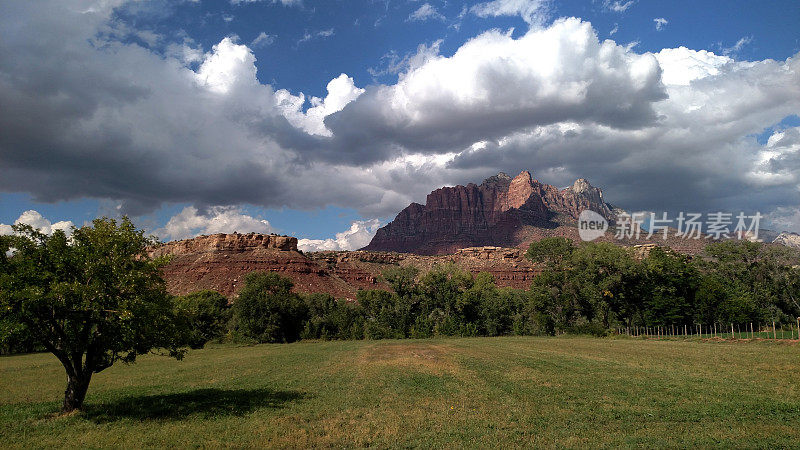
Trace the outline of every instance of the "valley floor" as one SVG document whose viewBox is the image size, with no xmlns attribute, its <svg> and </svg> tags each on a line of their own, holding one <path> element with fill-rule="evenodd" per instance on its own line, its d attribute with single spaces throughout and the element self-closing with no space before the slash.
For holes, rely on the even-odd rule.
<svg viewBox="0 0 800 450">
<path fill-rule="evenodd" d="M 0 447 L 62 446 L 83 447 L 198 446 L 265 446 L 288 447 L 331 446 L 465 446 L 476 447 L 521 446 L 653 446 L 794 447 L 800 442 L 800 346 L 777 342 L 713 342 L 619 339 L 512 337 L 390 341 L 307 342 L 284 345 L 237 346 L 223 345 L 190 352 L 183 362 L 150 355 L 132 366 L 116 365 L 93 378 L 84 412 L 64 417 L 55 416 L 63 393 L 64 371 L 54 357 L 46 354 L 0 357 Z"/>
</svg>

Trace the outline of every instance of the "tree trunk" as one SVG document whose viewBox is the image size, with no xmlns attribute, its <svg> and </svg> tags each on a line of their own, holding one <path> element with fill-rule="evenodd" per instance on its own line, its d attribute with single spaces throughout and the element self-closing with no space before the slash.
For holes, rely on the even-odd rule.
<svg viewBox="0 0 800 450">
<path fill-rule="evenodd" d="M 82 409 L 84 400 L 86 395 L 91 377 L 91 373 L 86 376 L 75 376 L 69 375 L 62 409 L 62 413 L 68 413 L 73 411 Z"/>
</svg>

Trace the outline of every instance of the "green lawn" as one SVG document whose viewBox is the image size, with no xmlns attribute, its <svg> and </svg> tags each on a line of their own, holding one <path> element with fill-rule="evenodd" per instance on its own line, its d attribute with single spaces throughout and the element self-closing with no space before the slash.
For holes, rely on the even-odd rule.
<svg viewBox="0 0 800 450">
<path fill-rule="evenodd" d="M 44 354 L 0 357 L 0 447 L 31 446 L 257 446 L 303 447 L 314 446 L 560 446 L 657 446 L 794 447 L 800 445 L 800 346 L 778 342 L 702 342 L 577 338 L 512 338 L 489 338 L 391 341 L 310 342 L 285 345 L 219 346 L 191 352 L 183 362 L 151 355 L 132 366 L 117 365 L 95 376 L 88 395 L 86 412 L 64 417 L 56 416 L 65 382 L 64 372 L 54 357 Z"/>
</svg>

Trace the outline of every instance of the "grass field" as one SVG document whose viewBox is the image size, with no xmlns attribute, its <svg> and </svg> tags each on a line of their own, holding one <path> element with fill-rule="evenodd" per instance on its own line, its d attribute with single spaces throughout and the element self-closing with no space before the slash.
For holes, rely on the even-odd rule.
<svg viewBox="0 0 800 450">
<path fill-rule="evenodd" d="M 59 446 L 219 446 L 481 446 L 660 446 L 793 447 L 800 445 L 800 346 L 777 342 L 702 342 L 580 338 L 512 338 L 386 341 L 306 342 L 286 345 L 218 346 L 191 352 L 183 362 L 150 355 L 133 366 L 117 365 L 95 376 L 90 387 L 85 413 L 57 417 L 65 376 L 55 357 L 45 354 L 0 357 L 0 447 Z"/>
</svg>

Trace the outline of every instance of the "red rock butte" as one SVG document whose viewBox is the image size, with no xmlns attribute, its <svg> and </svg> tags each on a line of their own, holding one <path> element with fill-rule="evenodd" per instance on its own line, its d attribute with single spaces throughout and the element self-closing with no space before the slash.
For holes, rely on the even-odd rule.
<svg viewBox="0 0 800 450">
<path fill-rule="evenodd" d="M 297 250 L 297 238 L 286 236 L 235 233 L 203 236 L 185 240 L 169 242 L 150 249 L 148 253 L 152 257 L 171 255 L 169 263 L 162 269 L 168 291 L 175 295 L 183 295 L 203 289 L 213 289 L 232 299 L 243 285 L 245 276 L 253 271 L 276 272 L 293 280 L 296 292 L 307 293 L 326 293 L 338 298 L 355 299 L 358 289 L 378 289 L 389 290 L 389 286 L 382 281 L 381 274 L 386 268 L 394 266 L 414 266 L 424 272 L 438 264 L 453 263 L 473 273 L 490 272 L 500 287 L 526 288 L 539 270 L 522 256 L 520 250 L 491 247 L 464 249 L 456 254 L 445 256 L 423 256 L 385 252 L 318 252 L 305 254 Z"/>
<path fill-rule="evenodd" d="M 428 195 L 425 206 L 414 202 L 400 212 L 393 221 L 380 229 L 370 243 L 362 250 L 375 251 L 389 251 L 427 255 L 451 254 L 462 248 L 482 246 L 520 247 L 529 242 L 550 235 L 573 235 L 575 230 L 566 230 L 561 227 L 575 223 L 583 210 L 591 209 L 612 222 L 616 216 L 613 207 L 604 201 L 601 189 L 591 186 L 586 179 L 577 179 L 572 186 L 562 189 L 534 180 L 529 171 L 523 171 L 513 179 L 502 172 L 485 180 L 479 185 L 471 183 L 464 186 L 445 187 L 435 190 Z"/>
</svg>

